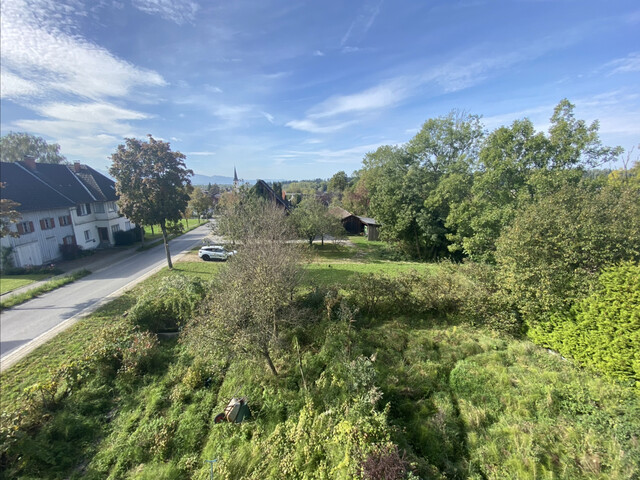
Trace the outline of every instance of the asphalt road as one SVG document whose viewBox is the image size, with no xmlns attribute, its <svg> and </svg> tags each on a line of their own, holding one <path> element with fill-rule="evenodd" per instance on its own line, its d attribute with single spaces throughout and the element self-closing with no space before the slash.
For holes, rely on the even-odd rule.
<svg viewBox="0 0 640 480">
<path fill-rule="evenodd" d="M 8 367 L 7 363 L 17 361 L 14 357 L 23 352 L 30 351 L 29 346 L 51 336 L 51 333 L 61 329 L 64 324 L 94 310 L 107 298 L 136 284 L 138 281 L 166 265 L 166 256 L 163 243 L 151 249 L 121 258 L 113 264 L 99 270 L 86 277 L 15 307 L 0 314 L 0 355 L 3 370 Z M 172 258 L 191 249 L 210 233 L 209 226 L 203 225 L 169 242 Z"/>
</svg>

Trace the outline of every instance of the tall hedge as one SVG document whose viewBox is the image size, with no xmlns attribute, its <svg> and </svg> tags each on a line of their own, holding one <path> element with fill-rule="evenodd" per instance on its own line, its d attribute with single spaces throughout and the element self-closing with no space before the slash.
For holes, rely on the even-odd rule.
<svg viewBox="0 0 640 480">
<path fill-rule="evenodd" d="M 611 376 L 623 379 L 633 379 L 640 387 L 640 264 L 628 262 L 605 269 L 599 277 L 596 291 L 576 304 L 568 315 L 557 314 L 548 325 L 533 327 L 529 333 L 533 340 L 556 350 L 565 356 L 570 356 L 581 363 Z"/>
</svg>

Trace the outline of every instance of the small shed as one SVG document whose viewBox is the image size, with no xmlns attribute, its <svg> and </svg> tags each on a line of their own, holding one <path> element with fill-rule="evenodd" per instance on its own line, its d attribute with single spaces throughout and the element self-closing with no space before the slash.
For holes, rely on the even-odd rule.
<svg viewBox="0 0 640 480">
<path fill-rule="evenodd" d="M 372 218 L 357 216 L 363 226 L 363 230 L 367 236 L 368 241 L 375 241 L 379 239 L 379 230 L 380 224 L 376 222 L 376 220 Z"/>
<path fill-rule="evenodd" d="M 379 229 L 380 225 L 374 219 L 355 215 L 347 211 L 340 207 L 331 207 L 329 212 L 340 219 L 345 229 L 349 234 L 358 235 L 365 233 L 367 236 L 368 240 L 379 240 Z"/>
</svg>

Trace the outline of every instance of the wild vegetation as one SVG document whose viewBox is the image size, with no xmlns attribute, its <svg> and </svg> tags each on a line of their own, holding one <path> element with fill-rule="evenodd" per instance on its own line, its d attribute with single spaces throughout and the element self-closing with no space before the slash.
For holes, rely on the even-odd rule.
<svg viewBox="0 0 640 480">
<path fill-rule="evenodd" d="M 353 182 L 339 174 L 331 188 L 343 188 L 342 204 L 359 205 L 382 219 L 385 242 L 365 242 L 361 237 L 340 245 L 290 241 L 296 223 L 242 189 L 222 196 L 218 226 L 239 253 L 223 265 L 206 262 L 180 262 L 75 326 L 3 375 L 0 474 L 7 478 L 208 478 L 212 467 L 216 478 L 517 479 L 626 479 L 640 477 L 640 411 L 638 347 L 640 327 L 640 192 L 636 167 L 606 174 L 588 173 L 586 167 L 620 152 L 600 145 L 596 126 L 574 119 L 571 104 L 563 101 L 553 114 L 549 134 L 536 133 L 526 119 L 486 135 L 478 117 L 456 113 L 429 121 L 406 147 L 382 147 L 368 156 Z M 252 419 L 239 424 L 213 422 L 233 396 L 247 396 Z M 311 236 L 298 226 L 298 236 L 306 240 Z M 427 265 L 415 259 L 440 259 Z"/>
</svg>

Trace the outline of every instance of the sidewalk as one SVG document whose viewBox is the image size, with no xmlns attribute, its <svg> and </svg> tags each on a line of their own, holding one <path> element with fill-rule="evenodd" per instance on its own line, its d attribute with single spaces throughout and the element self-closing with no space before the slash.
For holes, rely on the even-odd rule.
<svg viewBox="0 0 640 480">
<path fill-rule="evenodd" d="M 105 267 L 110 266 L 124 259 L 137 254 L 140 243 L 138 242 L 133 245 L 128 247 L 115 247 L 99 250 L 95 250 L 93 254 L 88 256 L 73 260 L 60 262 L 55 266 L 64 272 L 59 275 L 50 277 L 41 281 L 32 283 L 0 295 L 0 301 L 4 301 L 12 296 L 20 294 L 36 288 L 41 285 L 61 277 L 83 269 L 89 270 L 91 273 L 95 273 Z M 207 221 L 200 226 L 208 225 Z M 149 245 L 152 242 L 146 242 L 145 245 Z M 157 239 L 153 241 L 157 243 Z"/>
<path fill-rule="evenodd" d="M 105 267 L 113 264 L 138 253 L 137 249 L 139 245 L 136 244 L 128 248 L 119 247 L 99 250 L 92 255 L 73 260 L 60 262 L 55 266 L 64 272 L 63 273 L 34 283 L 29 284 L 11 291 L 4 294 L 0 295 L 0 301 L 3 301 L 11 297 L 34 289 L 46 283 L 61 277 L 66 276 L 76 271 L 85 269 L 93 273 Z"/>
</svg>

